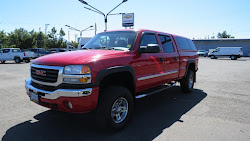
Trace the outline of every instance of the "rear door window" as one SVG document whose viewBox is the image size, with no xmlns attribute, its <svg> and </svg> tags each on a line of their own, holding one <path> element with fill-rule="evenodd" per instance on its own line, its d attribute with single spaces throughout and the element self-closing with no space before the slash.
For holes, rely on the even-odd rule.
<svg viewBox="0 0 250 141">
<path fill-rule="evenodd" d="M 188 39 L 186 39 L 182 37 L 176 37 L 177 43 L 178 43 L 178 47 L 182 50 L 191 50 L 191 48 L 187 40 Z"/>
<path fill-rule="evenodd" d="M 14 49 L 11 51 L 16 53 L 17 52 L 21 52 L 21 50 L 19 49 Z"/>
<path fill-rule="evenodd" d="M 163 48 L 164 52 L 168 53 L 175 52 L 174 49 L 172 41 L 170 37 L 171 36 L 163 35 L 159 35 L 160 40 Z"/>
<path fill-rule="evenodd" d="M 187 40 L 191 49 L 192 50 L 197 51 L 197 49 L 194 44 L 193 41 L 192 41 L 188 39 Z M 202 52 L 205 52 L 205 50 L 202 50 Z"/>
</svg>

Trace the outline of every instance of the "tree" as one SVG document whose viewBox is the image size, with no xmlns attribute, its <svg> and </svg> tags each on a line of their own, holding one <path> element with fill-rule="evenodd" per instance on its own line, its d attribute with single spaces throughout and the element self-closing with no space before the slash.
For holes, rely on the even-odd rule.
<svg viewBox="0 0 250 141">
<path fill-rule="evenodd" d="M 7 45 L 8 37 L 4 31 L 0 31 L 0 48 L 4 48 L 9 47 Z"/>
<path fill-rule="evenodd" d="M 52 31 L 48 34 L 48 38 L 47 47 L 50 48 L 66 48 L 67 46 L 66 42 L 63 41 L 63 36 L 65 36 L 65 33 L 61 27 L 60 32 L 61 33 L 57 34 L 57 31 L 54 26 L 51 30 Z M 57 35 L 59 35 L 59 38 L 57 38 Z"/>
<path fill-rule="evenodd" d="M 37 35 L 36 39 L 37 41 L 37 48 L 46 48 L 46 45 L 48 38 L 43 32 L 39 32 Z"/>
<path fill-rule="evenodd" d="M 22 28 L 18 29 L 15 29 L 14 32 L 9 33 L 8 38 L 8 46 L 11 47 L 16 47 L 22 49 L 32 48 L 36 47 L 37 42 L 36 42 L 35 38 L 36 36 L 36 32 L 33 31 L 29 32 L 26 30 Z"/>
<path fill-rule="evenodd" d="M 221 34 L 220 31 L 217 35 L 218 38 L 235 38 L 235 37 L 229 34 L 227 34 L 227 31 L 223 31 Z"/>
<path fill-rule="evenodd" d="M 78 44 L 80 43 L 73 41 L 70 45 L 74 46 L 77 50 L 78 47 Z"/>
<path fill-rule="evenodd" d="M 65 35 L 65 33 L 63 29 L 62 28 L 60 29 L 59 38 L 62 39 Z"/>
</svg>

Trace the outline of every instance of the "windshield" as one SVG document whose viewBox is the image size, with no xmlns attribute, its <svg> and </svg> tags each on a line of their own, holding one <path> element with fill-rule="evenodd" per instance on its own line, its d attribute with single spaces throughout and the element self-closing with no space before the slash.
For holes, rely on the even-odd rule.
<svg viewBox="0 0 250 141">
<path fill-rule="evenodd" d="M 115 50 L 128 51 L 133 49 L 134 43 L 136 36 L 137 32 L 131 31 L 116 31 L 114 32 L 108 32 L 100 33 L 98 34 L 89 41 L 86 45 L 81 48 L 84 49 L 92 49 L 109 50 Z"/>
</svg>

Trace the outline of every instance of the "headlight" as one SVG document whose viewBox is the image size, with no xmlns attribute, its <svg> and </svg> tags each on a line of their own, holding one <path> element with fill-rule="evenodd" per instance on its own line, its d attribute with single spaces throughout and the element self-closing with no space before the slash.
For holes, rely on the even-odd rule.
<svg viewBox="0 0 250 141">
<path fill-rule="evenodd" d="M 65 66 L 64 70 L 64 74 L 63 77 L 64 77 L 63 81 L 66 83 L 90 83 L 91 81 L 91 70 L 88 66 L 80 65 L 68 65 L 70 66 Z"/>
<path fill-rule="evenodd" d="M 90 74 L 91 72 L 90 68 L 88 66 L 78 65 L 68 65 L 70 66 L 65 66 L 64 70 L 64 74 Z"/>
</svg>

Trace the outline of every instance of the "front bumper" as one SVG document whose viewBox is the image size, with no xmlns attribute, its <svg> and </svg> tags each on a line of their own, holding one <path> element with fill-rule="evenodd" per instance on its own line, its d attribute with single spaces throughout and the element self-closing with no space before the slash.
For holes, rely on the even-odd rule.
<svg viewBox="0 0 250 141">
<path fill-rule="evenodd" d="M 57 110 L 68 112 L 79 113 L 85 113 L 90 111 L 96 108 L 98 100 L 99 87 L 80 89 L 58 89 L 52 92 L 50 91 L 46 91 L 41 89 L 35 88 L 35 87 L 31 85 L 31 79 L 27 79 L 25 80 L 26 86 L 25 84 L 27 94 L 30 96 L 30 93 L 34 93 L 38 95 L 38 100 L 39 98 L 38 104 L 43 106 Z M 69 101 L 72 105 L 72 108 L 68 108 L 66 103 L 68 103 Z"/>
</svg>

